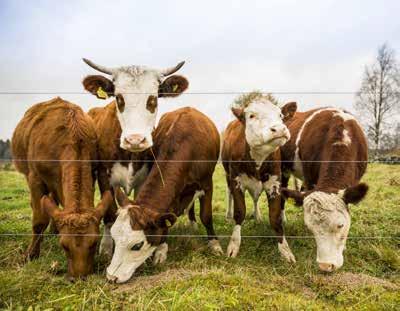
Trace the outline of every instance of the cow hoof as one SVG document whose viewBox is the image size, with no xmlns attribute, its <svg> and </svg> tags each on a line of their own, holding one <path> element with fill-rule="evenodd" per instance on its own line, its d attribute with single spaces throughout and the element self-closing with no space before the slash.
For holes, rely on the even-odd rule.
<svg viewBox="0 0 400 311">
<path fill-rule="evenodd" d="M 168 245 L 167 243 L 161 243 L 157 248 L 154 254 L 153 261 L 153 265 L 156 265 L 164 263 L 166 260 L 167 259 Z"/>
<path fill-rule="evenodd" d="M 296 263 L 296 261 L 295 257 L 289 247 L 286 240 L 282 240 L 284 241 L 282 243 L 278 243 L 278 248 L 281 255 L 287 262 L 292 263 Z"/>
<path fill-rule="evenodd" d="M 231 240 L 228 246 L 227 251 L 227 256 L 233 258 L 237 256 L 239 251 L 240 245 L 237 241 Z"/>
<path fill-rule="evenodd" d="M 40 250 L 33 249 L 29 249 L 25 252 L 24 257 L 25 262 L 28 262 L 38 258 L 40 254 Z"/>
<path fill-rule="evenodd" d="M 217 239 L 213 239 L 208 242 L 209 249 L 210 248 L 212 253 L 215 255 L 220 256 L 218 255 L 223 255 L 223 251 L 221 246 L 218 240 Z"/>
</svg>

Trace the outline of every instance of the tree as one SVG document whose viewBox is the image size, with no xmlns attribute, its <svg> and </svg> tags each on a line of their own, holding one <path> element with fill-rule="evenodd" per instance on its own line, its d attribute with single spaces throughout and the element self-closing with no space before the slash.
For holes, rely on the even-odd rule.
<svg viewBox="0 0 400 311">
<path fill-rule="evenodd" d="M 372 65 L 366 66 L 360 89 L 356 95 L 355 108 L 361 119 L 365 122 L 369 139 L 372 141 L 376 155 L 379 151 L 382 137 L 390 124 L 394 121 L 393 114 L 400 109 L 400 84 L 399 67 L 396 61 L 394 52 L 386 43 L 378 48 L 378 53 L 375 61 Z"/>
</svg>

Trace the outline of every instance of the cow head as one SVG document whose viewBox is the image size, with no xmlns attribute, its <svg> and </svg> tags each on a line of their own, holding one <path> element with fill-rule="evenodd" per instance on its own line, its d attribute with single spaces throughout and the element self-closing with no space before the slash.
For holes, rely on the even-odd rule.
<svg viewBox="0 0 400 311">
<path fill-rule="evenodd" d="M 290 133 L 284 122 L 292 118 L 297 109 L 297 104 L 293 102 L 288 103 L 281 108 L 274 104 L 266 96 L 259 96 L 248 103 L 239 107 L 232 107 L 232 113 L 245 125 L 245 138 L 251 150 L 259 150 L 267 155 L 286 143 L 290 138 Z"/>
<path fill-rule="evenodd" d="M 130 201 L 120 189 L 116 189 L 115 193 L 120 207 L 118 211 L 118 216 L 115 222 L 111 228 L 111 235 L 115 243 L 114 253 L 110 264 L 107 268 L 107 279 L 112 282 L 123 283 L 129 280 L 139 266 L 140 266 L 152 255 L 156 248 L 161 242 L 163 237 L 167 235 L 168 229 L 176 220 L 176 216 L 171 213 L 161 213 L 149 208 L 142 208 Z"/>
<path fill-rule="evenodd" d="M 350 203 L 356 204 L 362 200 L 368 191 L 368 186 L 363 183 L 358 184 L 358 185 L 342 190 L 337 193 L 328 193 L 321 191 L 300 192 L 295 190 L 280 189 L 283 196 L 295 199 L 296 203 L 303 205 L 304 213 L 304 221 L 309 230 L 313 233 L 317 246 L 317 260 L 320 270 L 327 272 L 331 272 L 340 268 L 343 264 L 343 252 L 345 248 L 351 221 L 348 205 Z"/>
<path fill-rule="evenodd" d="M 84 88 L 97 97 L 101 99 L 105 99 L 109 96 L 116 97 L 117 115 L 122 131 L 120 141 L 120 148 L 133 152 L 137 152 L 145 150 L 153 145 L 151 134 L 155 125 L 157 112 L 158 97 L 174 97 L 178 96 L 188 88 L 188 82 L 186 78 L 178 75 L 169 76 L 177 71 L 183 66 L 184 61 L 173 67 L 161 70 L 153 69 L 141 66 L 129 66 L 113 68 L 108 68 L 95 64 L 89 60 L 83 59 L 89 66 L 101 72 L 111 76 L 112 80 L 100 75 L 95 75 L 87 76 L 83 81 Z"/>
<path fill-rule="evenodd" d="M 71 281 L 76 278 L 83 277 L 93 272 L 94 259 L 97 243 L 99 239 L 99 225 L 100 221 L 113 201 L 112 193 L 108 191 L 103 194 L 102 200 L 95 209 L 87 209 L 83 212 L 71 212 L 59 209 L 57 205 L 51 197 L 43 196 L 41 200 L 42 209 L 54 222 L 59 232 L 59 241 L 64 250 L 67 257 L 68 265 L 68 275 Z"/>
</svg>

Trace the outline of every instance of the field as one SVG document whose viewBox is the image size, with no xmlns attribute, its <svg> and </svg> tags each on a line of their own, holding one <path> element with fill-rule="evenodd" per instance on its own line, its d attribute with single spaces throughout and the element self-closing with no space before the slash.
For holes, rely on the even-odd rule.
<svg viewBox="0 0 400 311">
<path fill-rule="evenodd" d="M 357 206 L 351 206 L 352 222 L 350 237 L 387 237 L 371 239 L 352 238 L 348 240 L 344 267 L 331 275 L 319 273 L 315 261 L 315 243 L 313 239 L 291 238 L 288 241 L 297 259 L 297 265 L 286 264 L 280 259 L 275 240 L 268 238 L 243 238 L 238 259 L 210 255 L 204 238 L 169 238 L 170 250 L 166 264 L 154 267 L 149 260 L 135 275 L 129 283 L 120 286 L 106 282 L 104 271 L 107 263 L 97 257 L 97 272 L 86 281 L 71 283 L 65 279 L 65 259 L 56 237 L 45 237 L 40 259 L 24 264 L 23 253 L 29 242 L 30 236 L 0 236 L 0 308 L 23 310 L 63 309 L 67 310 L 104 309 L 201 310 L 230 309 L 329 310 L 349 308 L 365 310 L 398 310 L 400 306 L 400 166 L 377 164 L 371 164 L 363 180 L 371 185 L 367 199 Z M 30 221 L 29 192 L 22 175 L 13 171 L 0 171 L 0 234 L 11 233 L 31 233 Z M 218 166 L 215 176 L 214 205 L 215 214 L 214 219 L 217 235 L 231 235 L 232 225 L 224 219 L 225 205 L 225 185 L 222 167 Z M 301 208 L 289 205 L 286 210 L 287 219 L 286 234 L 290 236 L 306 236 L 310 234 L 304 226 Z M 243 227 L 242 235 L 273 235 L 267 219 L 267 209 L 263 206 L 263 223 L 257 224 L 248 217 Z M 194 231 L 185 225 L 186 220 L 183 216 L 172 230 L 171 234 L 206 234 L 201 225 L 199 231 Z M 221 238 L 221 244 L 225 250 L 229 239 Z M 252 212 L 252 206 L 248 200 L 248 215 Z"/>
</svg>

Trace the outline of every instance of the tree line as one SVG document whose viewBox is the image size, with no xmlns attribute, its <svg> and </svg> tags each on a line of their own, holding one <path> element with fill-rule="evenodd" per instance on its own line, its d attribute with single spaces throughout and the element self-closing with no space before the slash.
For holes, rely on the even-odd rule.
<svg viewBox="0 0 400 311">
<path fill-rule="evenodd" d="M 9 139 L 5 140 L 0 139 L 0 159 L 11 159 L 11 154 L 10 141 Z"/>
</svg>

